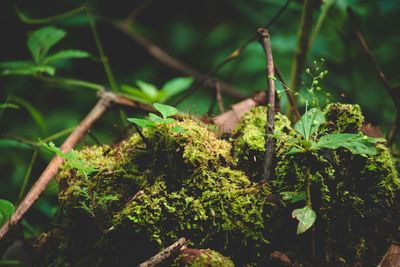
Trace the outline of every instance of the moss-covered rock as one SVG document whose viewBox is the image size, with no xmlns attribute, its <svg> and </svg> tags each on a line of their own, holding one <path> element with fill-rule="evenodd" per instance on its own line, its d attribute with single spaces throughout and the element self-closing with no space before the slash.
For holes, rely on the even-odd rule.
<svg viewBox="0 0 400 267">
<path fill-rule="evenodd" d="M 317 261 L 326 266 L 351 266 L 357 263 L 373 264 L 382 255 L 390 241 L 400 241 L 396 222 L 398 218 L 396 203 L 400 203 L 399 194 L 400 182 L 389 151 L 383 144 L 377 145 L 377 154 L 372 156 L 354 155 L 342 148 L 336 150 L 326 149 L 291 155 L 288 151 L 293 147 L 294 141 L 302 138 L 291 126 L 289 120 L 281 114 L 276 114 L 274 139 L 275 143 L 272 178 L 269 183 L 259 182 L 265 150 L 266 108 L 258 107 L 246 114 L 228 141 L 220 139 L 207 127 L 191 120 L 159 125 L 155 128 L 143 130 L 145 141 L 137 134 L 114 146 L 96 146 L 85 148 L 78 152 L 80 158 L 96 170 L 89 173 L 65 163 L 57 178 L 60 185 L 60 201 L 65 210 L 62 216 L 64 225 L 52 239 L 52 248 L 57 248 L 57 252 L 45 253 L 45 264 L 51 266 L 124 266 L 142 262 L 180 237 L 186 237 L 194 247 L 208 247 L 230 257 L 236 265 L 263 266 L 268 262 L 269 253 L 275 249 L 283 251 L 295 262 L 304 263 L 310 260 L 309 253 L 310 235 L 306 233 L 296 238 L 296 221 L 289 216 L 293 209 L 304 206 L 304 202 L 282 204 L 281 193 L 288 191 L 305 191 L 305 174 L 309 169 L 311 176 L 311 195 L 312 205 L 317 214 L 315 228 Z M 360 128 L 364 119 L 358 106 L 331 103 L 325 110 L 326 122 L 321 126 L 317 138 L 328 133 L 360 133 Z M 172 129 L 178 125 L 185 130 L 178 133 Z M 189 266 L 203 266 L 200 256 L 198 265 Z"/>
<path fill-rule="evenodd" d="M 181 266 L 190 267 L 235 267 L 234 263 L 228 258 L 213 250 L 207 249 L 185 249 L 182 253 L 177 259 L 180 263 Z"/>
<path fill-rule="evenodd" d="M 189 239 L 193 245 L 200 246 L 206 245 L 215 249 L 227 252 L 234 258 L 239 258 L 238 247 L 257 258 L 257 251 L 267 248 L 269 231 L 268 225 L 269 211 L 272 207 L 269 197 L 270 191 L 267 185 L 251 182 L 244 172 L 236 169 L 236 164 L 231 152 L 231 144 L 216 137 L 215 133 L 197 122 L 188 120 L 162 125 L 156 128 L 143 130 L 148 145 L 136 134 L 112 148 L 107 146 L 96 146 L 85 148 L 78 152 L 81 159 L 97 169 L 88 175 L 65 164 L 57 178 L 60 185 L 60 200 L 66 212 L 66 229 L 59 240 L 60 256 L 52 261 L 59 262 L 61 256 L 63 261 L 73 266 L 88 265 L 106 266 L 127 261 L 137 263 L 157 252 L 157 250 L 183 236 Z M 76 257 L 68 257 L 79 242 L 82 251 L 94 246 L 102 257 L 94 258 L 93 253 L 88 253 L 86 258 L 76 262 Z M 145 253 L 122 255 L 121 251 L 126 253 L 127 242 L 133 250 L 137 245 L 149 248 Z M 93 232 L 89 236 L 79 227 L 94 227 Z M 178 133 L 171 129 L 175 126 L 181 126 L 185 131 Z"/>
</svg>

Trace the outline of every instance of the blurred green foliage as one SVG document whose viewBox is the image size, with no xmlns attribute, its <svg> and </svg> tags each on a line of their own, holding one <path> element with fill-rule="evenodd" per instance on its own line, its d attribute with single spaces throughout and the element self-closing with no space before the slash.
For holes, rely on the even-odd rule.
<svg viewBox="0 0 400 267">
<path fill-rule="evenodd" d="M 97 100 L 95 91 L 84 89 L 78 81 L 83 81 L 93 85 L 96 90 L 110 86 L 90 21 L 95 21 L 98 35 L 119 89 L 129 90 L 146 94 L 142 102 L 150 103 L 159 101 L 172 105 L 177 95 L 158 95 L 165 89 L 167 81 L 186 75 L 161 63 L 146 52 L 141 45 L 119 29 L 113 24 L 128 18 L 135 34 L 147 38 L 171 55 L 204 74 L 220 63 L 255 33 L 257 29 L 270 21 L 286 1 L 281 0 L 163 1 L 157 0 L 113 1 L 98 0 L 78 1 L 14 1 L 5 0 L 0 5 L 1 62 L 30 60 L 29 65 L 35 77 L 0 76 L 0 162 L 1 176 L 0 197 L 17 204 L 23 183 L 29 188 L 45 167 L 52 154 L 38 145 L 38 140 L 54 141 L 58 147 L 72 127 L 76 126 L 90 110 Z M 351 6 L 358 16 L 358 23 L 379 63 L 394 86 L 400 86 L 398 67 L 400 36 L 400 15 L 400 2 L 395 0 L 368 1 L 354 0 L 322 0 L 317 2 L 309 53 L 307 57 L 308 67 L 316 59 L 324 58 L 329 74 L 320 86 L 331 95 L 331 101 L 360 104 L 367 121 L 379 126 L 385 132 L 389 131 L 395 117 L 395 106 L 359 46 L 350 25 L 346 11 Z M 247 45 L 241 55 L 217 71 L 215 76 L 239 89 L 246 95 L 266 89 L 265 68 L 265 56 L 259 44 L 255 40 Z M 302 0 L 293 0 L 279 18 L 269 27 L 275 63 L 287 81 L 293 62 L 302 5 Z M 114 109 L 106 114 L 79 145 L 118 141 L 130 131 L 120 113 Z M 25 224 L 33 225 L 33 230 L 26 230 L 28 234 L 47 229 L 57 213 L 56 187 L 53 183 L 27 215 Z M 215 94 L 213 90 L 201 88 L 176 107 L 180 110 L 194 114 L 203 114 L 208 111 Z M 45 26 L 60 30 L 60 39 L 68 33 L 61 43 L 54 40 L 51 47 L 44 46 L 39 49 L 32 41 L 34 31 Z M 57 82 L 44 73 L 51 74 L 57 69 L 56 77 L 65 82 Z M 238 100 L 224 96 L 224 102 L 226 106 Z M 288 101 L 281 93 L 281 106 L 284 111 Z M 134 117 L 139 114 L 126 109 L 126 117 Z M 71 10 L 66 16 L 50 17 Z M 151 89 L 139 80 L 154 84 Z M 37 79 L 38 65 L 40 74 L 46 79 Z M 81 60 L 69 60 L 69 57 L 81 57 Z M 31 18 L 48 18 L 47 20 L 31 20 Z M 44 24 L 29 24 L 33 22 L 49 22 Z M 90 9 L 80 8 L 86 4 Z M 59 132 L 54 138 L 47 138 Z"/>
</svg>

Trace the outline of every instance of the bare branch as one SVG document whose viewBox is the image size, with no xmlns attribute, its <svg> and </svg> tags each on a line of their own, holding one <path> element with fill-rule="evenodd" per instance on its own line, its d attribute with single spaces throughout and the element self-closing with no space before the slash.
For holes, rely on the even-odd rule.
<svg viewBox="0 0 400 267">
<path fill-rule="evenodd" d="M 263 169 L 262 180 L 269 181 L 270 177 L 271 170 L 271 166 L 273 154 L 274 142 L 273 136 L 274 130 L 275 108 L 275 93 L 276 89 L 275 86 L 274 69 L 274 65 L 271 46 L 270 41 L 270 36 L 268 30 L 264 28 L 260 28 L 257 32 L 259 41 L 263 48 L 266 55 L 267 65 L 266 71 L 268 87 L 267 100 L 268 98 L 267 121 L 265 131 L 265 138 L 266 142 L 265 147 L 266 148 L 263 165 Z"/>
<path fill-rule="evenodd" d="M 180 238 L 180 239 L 171 245 L 152 257 L 146 261 L 138 265 L 138 267 L 151 267 L 156 266 L 164 261 L 170 257 L 174 254 L 186 248 L 187 240 L 184 238 Z"/>
</svg>

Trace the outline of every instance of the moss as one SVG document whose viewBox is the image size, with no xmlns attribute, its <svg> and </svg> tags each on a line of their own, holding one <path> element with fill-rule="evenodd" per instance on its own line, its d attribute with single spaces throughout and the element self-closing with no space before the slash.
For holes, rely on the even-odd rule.
<svg viewBox="0 0 400 267">
<path fill-rule="evenodd" d="M 224 251 L 229 251 L 230 256 L 239 257 L 236 246 L 251 252 L 255 245 L 261 249 L 267 247 L 269 229 L 267 228 L 268 212 L 272 206 L 268 199 L 270 192 L 268 186 L 252 183 L 245 173 L 236 169 L 236 164 L 231 154 L 231 144 L 216 137 L 215 133 L 197 122 L 187 120 L 142 131 L 149 143 L 149 148 L 145 145 L 142 139 L 136 134 L 112 148 L 105 146 L 96 146 L 85 148 L 79 151 L 80 158 L 97 167 L 97 171 L 88 175 L 79 172 L 65 165 L 57 178 L 60 184 L 60 200 L 65 208 L 68 233 L 60 246 L 66 247 L 55 261 L 67 258 L 77 240 L 81 239 L 80 247 L 92 247 L 96 244 L 96 253 L 103 255 L 103 259 L 96 261 L 92 254 L 81 261 L 86 264 L 104 266 L 114 261 L 125 261 L 123 244 L 130 243 L 132 247 L 140 245 L 151 249 L 128 260 L 139 262 L 149 257 L 159 249 L 184 236 L 197 246 L 210 244 L 214 248 Z M 86 227 L 91 224 L 95 233 L 89 237 L 80 231 L 77 221 L 84 222 Z M 177 133 L 170 129 L 178 125 L 184 129 L 184 133 Z M 111 247 L 113 252 L 110 259 L 103 250 Z M 71 259 L 71 265 L 78 266 L 84 265 Z"/>
<path fill-rule="evenodd" d="M 393 209 L 395 203 L 399 201 L 399 178 L 389 151 L 385 146 L 377 144 L 378 154 L 374 156 L 368 156 L 354 155 L 345 149 L 331 150 L 322 150 L 318 153 L 289 155 L 285 154 L 291 149 L 290 138 L 296 138 L 293 130 L 288 123 L 277 124 L 275 135 L 276 140 L 275 155 L 275 167 L 272 182 L 272 191 L 278 193 L 284 191 L 303 191 L 305 184 L 305 166 L 310 167 L 312 176 L 312 204 L 318 215 L 316 235 L 323 237 L 324 242 L 329 243 L 330 253 L 335 255 L 328 264 L 338 263 L 340 258 L 350 265 L 361 260 L 365 262 L 376 262 L 378 257 L 384 254 L 383 250 L 387 247 L 388 241 L 396 238 L 386 231 L 383 221 L 389 209 Z M 260 167 L 264 154 L 264 147 L 265 109 L 257 108 L 248 113 L 235 131 L 233 138 L 234 150 L 240 166 L 246 170 L 251 176 L 255 177 L 259 175 L 261 171 Z M 361 126 L 364 119 L 358 105 L 331 104 L 324 110 L 328 121 L 321 127 L 321 134 L 332 133 L 360 133 Z M 286 122 L 283 118 L 277 117 L 277 121 Z M 297 255 L 308 253 L 304 251 Z M 251 166 L 248 171 L 246 166 Z"/>
<path fill-rule="evenodd" d="M 324 111 L 326 119 L 326 121 L 321 127 L 321 132 L 332 133 L 356 133 L 360 132 L 364 119 L 359 105 L 344 104 L 338 103 L 333 103 L 326 106 Z"/>
<path fill-rule="evenodd" d="M 184 264 L 180 264 L 186 267 L 233 267 L 235 266 L 232 260 L 213 250 L 209 249 L 193 250 L 195 249 L 186 249 L 177 259 Z"/>
<path fill-rule="evenodd" d="M 288 236 L 287 249 L 293 261 L 302 260 L 306 253 L 304 244 L 297 245 L 295 235 L 295 221 L 290 218 L 290 212 L 305 203 L 288 204 L 285 208 L 278 194 L 284 191 L 303 191 L 305 183 L 305 167 L 310 168 L 312 179 L 312 203 L 318 217 L 315 228 L 319 244 L 325 244 L 325 250 L 318 249 L 319 257 L 327 259 L 326 265 L 376 262 L 390 240 L 400 240 L 400 238 L 387 222 L 396 218 L 396 203 L 400 202 L 399 193 L 400 182 L 389 150 L 383 145 L 377 145 L 378 154 L 373 156 L 354 155 L 345 149 L 329 150 L 292 155 L 286 154 L 292 147 L 291 139 L 299 138 L 288 119 L 279 113 L 276 117 L 274 138 L 275 144 L 271 185 L 257 181 L 260 177 L 265 144 L 266 109 L 259 107 L 247 113 L 229 140 L 218 139 L 214 133 L 202 124 L 189 120 L 173 123 L 142 131 L 149 143 L 148 147 L 137 133 L 115 146 L 96 146 L 85 148 L 78 152 L 81 158 L 97 168 L 95 172 L 87 174 L 65 165 L 57 178 L 60 185 L 60 200 L 64 208 L 63 220 L 65 227 L 55 246 L 60 252 L 54 256 L 48 256 L 46 264 L 61 264 L 73 266 L 104 266 L 129 264 L 142 262 L 183 235 L 196 247 L 210 247 L 230 257 L 237 265 L 251 264 L 260 265 L 268 263 L 268 253 L 284 236 Z M 322 126 L 321 133 L 359 132 L 363 119 L 358 106 L 334 104 L 325 108 L 327 122 Z M 178 133 L 171 129 L 175 126 L 183 127 L 184 133 Z"/>
<path fill-rule="evenodd" d="M 265 136 L 266 114 L 266 107 L 256 107 L 244 115 L 241 121 L 235 129 L 232 135 L 231 141 L 233 145 L 235 158 L 238 160 L 239 167 L 244 170 L 254 180 L 259 180 L 262 170 L 262 166 L 265 150 Z M 285 116 L 278 113 L 275 117 L 275 151 L 274 156 L 277 158 L 281 158 L 286 150 L 288 139 L 292 138 L 295 134 L 294 130 L 291 128 L 289 119 Z M 274 162 L 279 162 L 275 158 Z"/>
</svg>

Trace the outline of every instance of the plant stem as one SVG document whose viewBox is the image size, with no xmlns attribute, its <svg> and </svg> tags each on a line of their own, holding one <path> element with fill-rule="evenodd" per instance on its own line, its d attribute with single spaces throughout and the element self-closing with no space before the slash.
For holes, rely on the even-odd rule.
<svg viewBox="0 0 400 267">
<path fill-rule="evenodd" d="M 311 208 L 312 208 L 311 194 L 310 183 L 311 176 L 310 172 L 310 168 L 308 167 L 306 167 L 306 179 L 305 183 L 306 199 L 306 205 Z"/>
<path fill-rule="evenodd" d="M 36 160 L 38 152 L 39 149 L 36 147 L 33 152 L 31 160 L 29 164 L 23 180 L 20 190 L 18 198 L 18 202 L 21 201 L 21 200 L 25 193 L 28 181 L 32 171 L 32 168 Z"/>
<path fill-rule="evenodd" d="M 90 10 L 89 7 L 86 7 L 87 15 L 92 32 L 92 33 L 94 37 L 97 48 L 100 55 L 100 58 L 103 64 L 105 72 L 107 76 L 112 91 L 118 91 L 117 85 L 111 68 L 109 62 L 108 58 L 105 53 L 97 30 L 96 23 Z"/>
<path fill-rule="evenodd" d="M 58 78 L 51 78 L 47 77 L 39 76 L 39 80 L 40 79 L 46 82 L 61 84 L 61 85 L 76 86 L 80 87 L 97 91 L 101 91 L 106 89 L 105 88 L 103 85 L 86 81 L 83 80 Z"/>
<path fill-rule="evenodd" d="M 270 180 L 271 166 L 273 154 L 274 142 L 273 136 L 274 130 L 275 108 L 275 90 L 274 65 L 271 46 L 270 41 L 270 36 L 268 30 L 264 28 L 260 28 L 257 32 L 259 41 L 264 49 L 266 56 L 267 64 L 266 71 L 268 87 L 267 98 L 268 104 L 267 117 L 267 121 L 265 131 L 265 141 L 266 139 L 265 149 L 266 149 L 264 158 L 263 167 L 262 180 L 266 181 Z"/>
<path fill-rule="evenodd" d="M 49 24 L 75 15 L 80 13 L 81 12 L 85 11 L 86 7 L 82 6 L 59 14 L 48 17 L 42 18 L 31 18 L 27 16 L 17 7 L 16 8 L 16 12 L 18 16 L 21 21 L 27 24 Z"/>
</svg>

